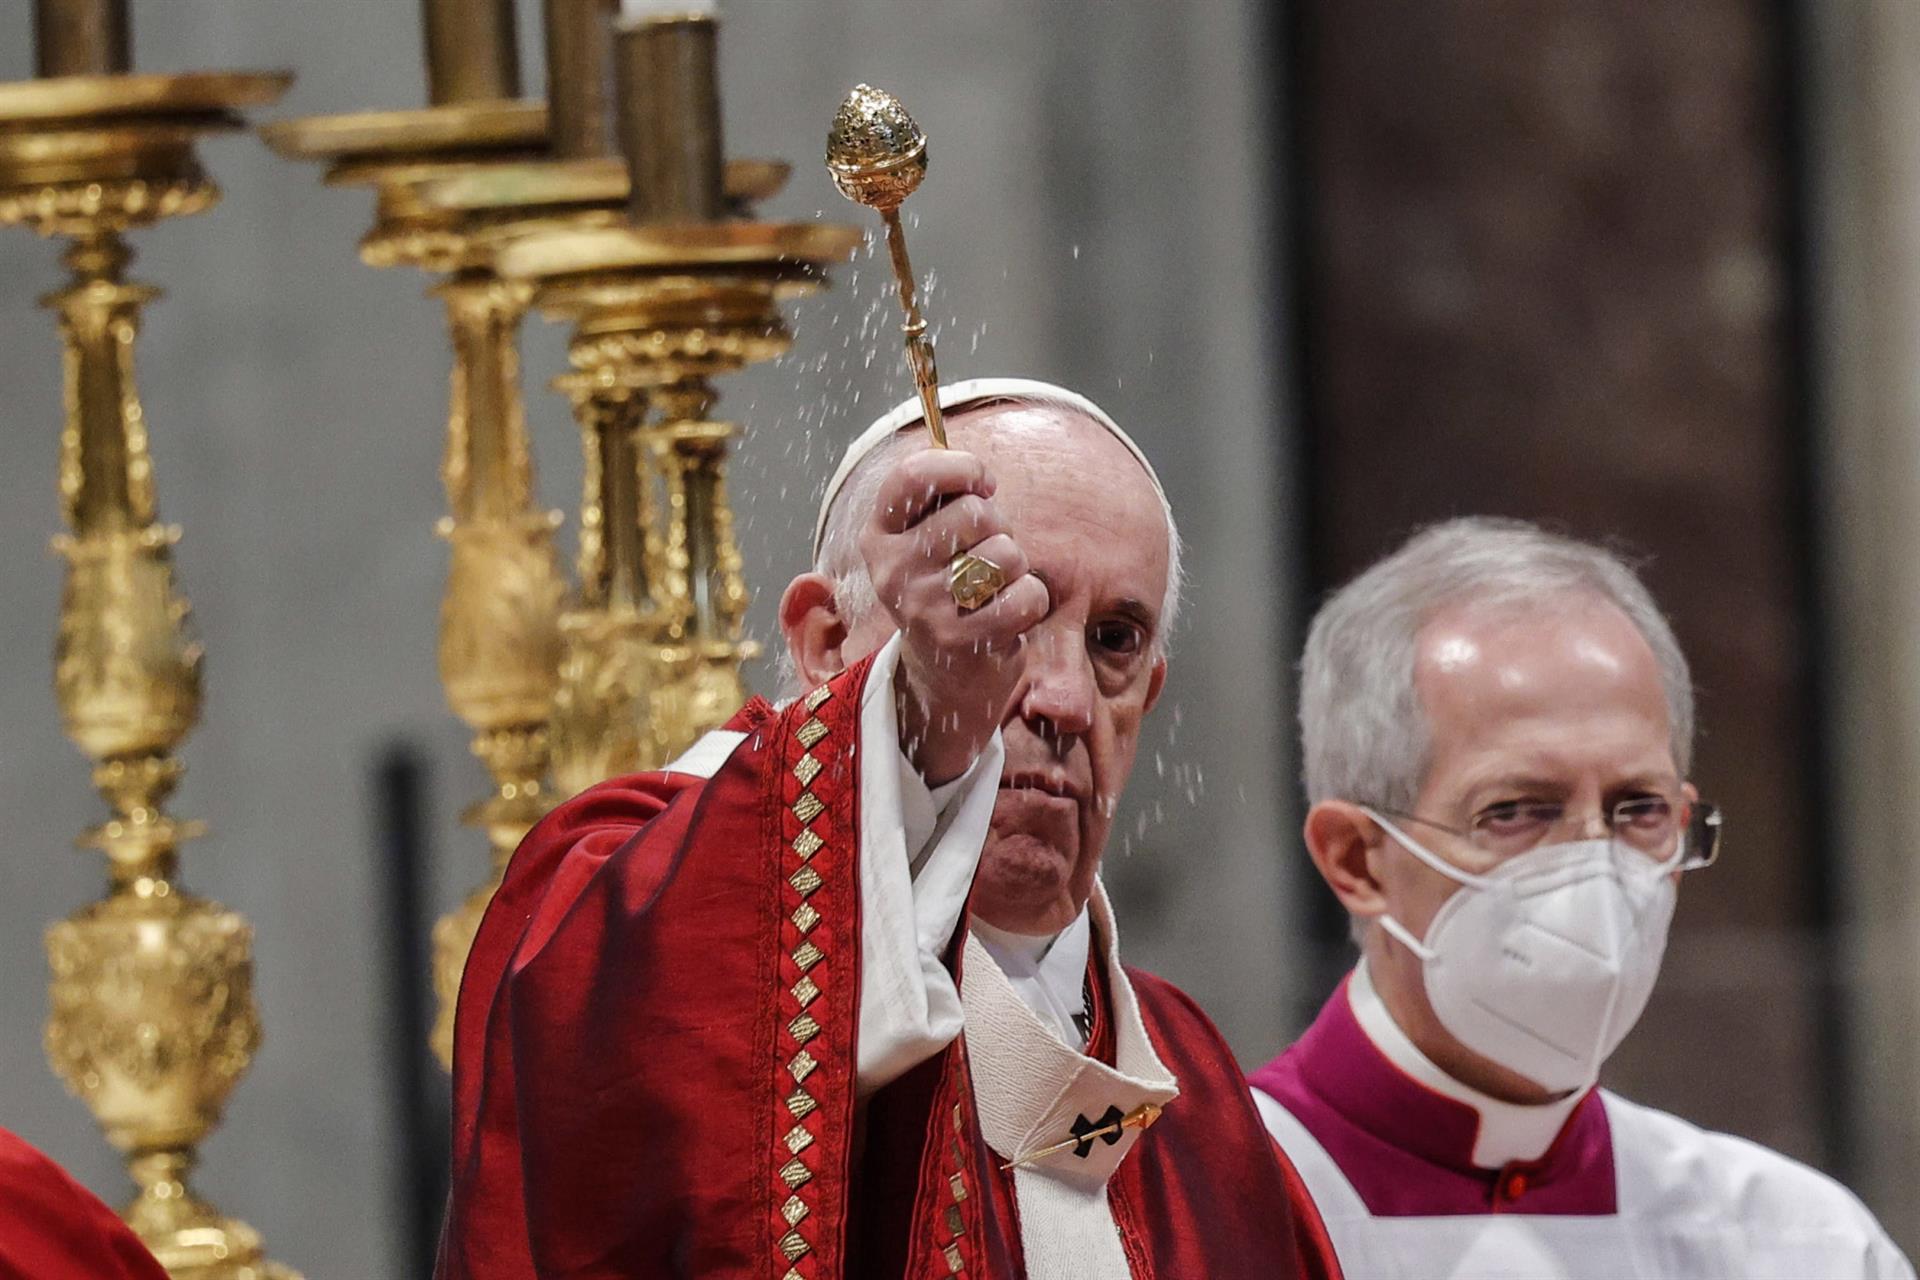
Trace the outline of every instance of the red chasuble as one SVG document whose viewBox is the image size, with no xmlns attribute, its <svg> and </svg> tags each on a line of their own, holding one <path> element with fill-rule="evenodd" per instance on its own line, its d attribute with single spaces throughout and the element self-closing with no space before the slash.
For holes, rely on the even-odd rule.
<svg viewBox="0 0 1920 1280">
<path fill-rule="evenodd" d="M 453 1187 L 437 1272 L 441 1280 L 610 1280 L 637 1277 L 1021 1277 L 1018 1225 L 974 1113 L 964 1037 L 856 1106 L 855 1081 L 860 979 L 858 704 L 869 661 L 778 713 L 756 698 L 728 726 L 747 736 L 709 780 L 665 771 L 609 781 L 560 806 L 523 842 L 481 926 L 462 984 L 455 1036 Z M 1199 1012 L 1173 989 L 1141 976 L 1141 1003 L 1158 1048 L 1179 1074 L 1182 1093 L 1113 1179 L 1113 1199 L 1135 1277 L 1279 1277 L 1325 1274 L 1301 1266 L 1285 1176 L 1224 1046 Z"/>
<path fill-rule="evenodd" d="M 166 1280 L 166 1273 L 129 1228 L 110 1209 L 45 1156 L 12 1134 L 0 1129 L 0 1278 L 15 1280 Z"/>
</svg>

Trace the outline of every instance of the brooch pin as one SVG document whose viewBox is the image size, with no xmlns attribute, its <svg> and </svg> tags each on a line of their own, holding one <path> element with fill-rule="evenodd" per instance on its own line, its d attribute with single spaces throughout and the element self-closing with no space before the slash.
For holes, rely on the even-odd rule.
<svg viewBox="0 0 1920 1280">
<path fill-rule="evenodd" d="M 1097 1119 L 1090 1119 L 1082 1113 L 1070 1127 L 1071 1138 L 1022 1155 L 1002 1166 L 1003 1170 L 1033 1163 L 1064 1151 L 1071 1149 L 1077 1158 L 1085 1159 L 1091 1153 L 1096 1140 L 1112 1145 L 1117 1143 L 1126 1129 L 1146 1130 L 1161 1116 L 1162 1108 L 1159 1104 L 1143 1103 L 1130 1112 L 1122 1114 L 1117 1106 L 1111 1106 Z"/>
</svg>

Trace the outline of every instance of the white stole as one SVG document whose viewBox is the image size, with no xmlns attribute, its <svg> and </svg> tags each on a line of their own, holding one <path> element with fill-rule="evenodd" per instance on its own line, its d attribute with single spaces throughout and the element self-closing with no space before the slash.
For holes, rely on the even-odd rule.
<svg viewBox="0 0 1920 1280">
<path fill-rule="evenodd" d="M 1062 1043 L 1024 1001 L 976 938 L 967 939 L 962 990 L 967 1046 L 977 1109 L 988 1146 L 1003 1163 L 1074 1138 L 1076 1121 L 1083 1130 L 1147 1104 L 1162 1107 L 1178 1096 L 1178 1085 L 1157 1054 L 1144 1028 L 1135 994 L 1119 960 L 1117 933 L 1103 888 L 1096 882 L 1089 908 L 1103 948 L 1116 1066 L 1110 1067 Z M 1129 1280 L 1131 1274 L 1107 1196 L 1107 1183 L 1144 1131 L 1127 1127 L 1113 1139 L 1099 1137 L 1014 1168 L 1013 1181 L 1027 1275 L 1036 1280 Z"/>
</svg>

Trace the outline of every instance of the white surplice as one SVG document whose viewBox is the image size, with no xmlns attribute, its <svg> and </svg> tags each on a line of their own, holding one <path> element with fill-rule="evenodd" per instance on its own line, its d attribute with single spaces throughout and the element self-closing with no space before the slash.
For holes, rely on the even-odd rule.
<svg viewBox="0 0 1920 1280">
<path fill-rule="evenodd" d="M 1827 1176 L 1746 1140 L 1697 1128 L 1677 1118 L 1599 1090 L 1611 1147 L 1615 1208 L 1611 1214 L 1479 1213 L 1375 1213 L 1330 1152 L 1310 1131 L 1311 1106 L 1298 1115 L 1258 1087 L 1253 1095 L 1267 1127 L 1297 1168 L 1318 1208 L 1347 1277 L 1390 1280 L 1913 1280 L 1914 1270 L 1859 1200 Z M 1448 1077 L 1412 1044 L 1392 1019 L 1361 965 L 1333 1000 L 1345 1001 L 1371 1047 L 1422 1092 L 1473 1108 L 1479 1118 L 1471 1163 L 1489 1170 L 1544 1157 L 1579 1097 L 1541 1107 L 1521 1107 L 1489 1097 Z M 1394 1125 L 1420 1125 L 1426 1103 L 1414 1094 L 1359 1121 L 1375 1138 L 1392 1143 Z M 1311 1030 L 1294 1049 L 1313 1052 Z M 1331 1008 L 1321 1019 L 1349 1011 Z"/>
</svg>

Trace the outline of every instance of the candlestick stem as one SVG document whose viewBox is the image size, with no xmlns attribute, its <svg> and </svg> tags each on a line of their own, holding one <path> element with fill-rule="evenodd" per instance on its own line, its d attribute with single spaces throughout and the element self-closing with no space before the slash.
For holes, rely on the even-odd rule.
<svg viewBox="0 0 1920 1280">
<path fill-rule="evenodd" d="M 435 106 L 474 101 L 514 99 L 521 93 L 514 0 L 425 0 L 424 17 L 430 100 Z"/>
<path fill-rule="evenodd" d="M 100 75 L 126 73 L 131 66 L 131 43 L 127 0 L 34 0 L 34 26 L 37 75 L 43 78 L 76 75 Z"/>
<path fill-rule="evenodd" d="M 660 553 L 652 499 L 654 483 L 639 440 L 647 403 L 645 391 L 632 383 L 575 374 L 563 378 L 559 385 L 571 396 L 582 431 L 586 462 L 580 516 L 579 599 L 562 619 L 563 654 L 551 725 L 553 774 L 558 791 L 569 796 L 608 777 L 665 763 L 651 750 L 647 692 L 656 674 L 647 642 L 655 629 L 654 570 Z"/>
<path fill-rule="evenodd" d="M 560 653 L 559 616 L 565 585 L 553 542 L 559 514 L 541 511 L 534 502 L 534 477 L 519 378 L 518 336 L 531 290 L 481 269 L 462 271 L 435 290 L 445 300 L 455 359 L 443 476 L 451 515 L 439 525 L 453 552 L 441 608 L 439 667 L 449 704 L 474 733 L 472 749 L 488 769 L 494 790 L 462 815 L 464 821 L 488 833 L 491 877 L 434 929 L 434 984 L 441 1001 L 431 1044 L 444 1065 L 452 1066 L 454 1014 L 460 977 L 480 920 L 513 850 L 547 809 L 548 721 L 554 699 Z"/>
<path fill-rule="evenodd" d="M 604 156 L 611 150 L 610 104 L 608 82 L 612 49 L 611 0 L 545 0 L 546 63 L 550 153 L 556 158 L 571 159 Z"/>
</svg>

